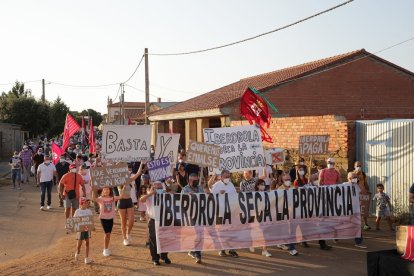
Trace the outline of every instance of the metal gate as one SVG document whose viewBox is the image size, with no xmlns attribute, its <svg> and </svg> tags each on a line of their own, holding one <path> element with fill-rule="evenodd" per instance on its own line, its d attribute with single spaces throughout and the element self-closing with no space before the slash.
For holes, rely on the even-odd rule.
<svg viewBox="0 0 414 276">
<path fill-rule="evenodd" d="M 397 119 L 397 120 L 356 121 L 357 158 L 361 163 L 368 177 L 368 183 L 373 194 L 376 194 L 376 184 L 380 183 L 384 184 L 385 192 L 390 195 L 393 206 L 396 212 L 409 211 L 408 195 L 410 186 L 414 183 L 414 120 Z M 371 213 L 375 213 L 375 206 L 373 201 L 371 207 Z"/>
</svg>

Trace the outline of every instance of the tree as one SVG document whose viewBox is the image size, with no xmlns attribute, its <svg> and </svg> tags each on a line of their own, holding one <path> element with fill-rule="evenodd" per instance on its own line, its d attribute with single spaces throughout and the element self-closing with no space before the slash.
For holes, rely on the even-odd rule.
<svg viewBox="0 0 414 276">
<path fill-rule="evenodd" d="M 84 110 L 80 113 L 83 114 L 85 116 L 87 116 L 92 117 L 93 125 L 95 126 L 99 126 L 103 120 L 103 118 L 100 112 L 98 112 L 92 109 L 86 109 L 88 110 Z"/>
<path fill-rule="evenodd" d="M 66 116 L 69 112 L 69 107 L 63 102 L 62 102 L 60 97 L 56 97 L 58 98 L 51 104 L 50 109 L 50 117 L 52 118 L 51 125 L 48 131 L 48 136 L 51 137 L 58 135 L 64 131 L 64 127 L 66 118 Z"/>
</svg>

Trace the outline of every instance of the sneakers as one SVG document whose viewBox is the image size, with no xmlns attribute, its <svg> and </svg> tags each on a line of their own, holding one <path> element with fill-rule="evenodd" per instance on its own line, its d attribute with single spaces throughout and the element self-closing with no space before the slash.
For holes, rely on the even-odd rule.
<svg viewBox="0 0 414 276">
<path fill-rule="evenodd" d="M 271 257 L 273 255 L 266 250 L 263 250 L 262 253 L 263 256 L 267 257 Z"/>
<path fill-rule="evenodd" d="M 199 263 L 197 264 L 201 263 L 201 257 L 197 256 L 194 258 L 196 259 L 195 263 Z"/>
<path fill-rule="evenodd" d="M 365 249 L 368 247 L 362 244 L 355 244 L 354 246 L 358 248 Z"/>
<path fill-rule="evenodd" d="M 363 226 L 363 230 L 367 230 L 366 231 L 371 229 L 371 227 L 367 224 L 366 224 Z"/>
<path fill-rule="evenodd" d="M 49 210 L 52 209 L 51 205 L 47 205 L 47 209 Z"/>
<path fill-rule="evenodd" d="M 238 254 L 237 253 L 235 250 L 229 250 L 229 253 L 231 257 L 238 258 Z"/>
<path fill-rule="evenodd" d="M 188 252 L 188 256 L 192 257 L 194 260 L 196 258 L 195 254 L 191 252 Z"/>
<path fill-rule="evenodd" d="M 84 264 L 89 264 L 93 262 L 93 260 L 91 258 L 87 257 L 86 257 L 84 261 L 86 263 Z"/>
<path fill-rule="evenodd" d="M 277 245 L 277 247 L 283 250 L 288 250 L 288 247 L 286 245 L 282 244 L 283 245 Z"/>
<path fill-rule="evenodd" d="M 110 256 L 111 253 L 109 249 L 104 249 L 103 252 L 103 256 L 107 257 Z"/>
<path fill-rule="evenodd" d="M 132 242 L 132 238 L 130 234 L 126 234 L 126 238 L 130 244 Z"/>
<path fill-rule="evenodd" d="M 75 260 L 77 261 L 79 257 L 80 254 L 79 253 L 75 253 L 74 256 Z"/>
<path fill-rule="evenodd" d="M 44 210 L 44 206 L 40 206 L 40 210 L 44 211 L 42 210 Z"/>
<path fill-rule="evenodd" d="M 289 254 L 292 256 L 297 256 L 298 255 L 298 251 L 295 249 L 291 250 L 290 249 Z"/>
<path fill-rule="evenodd" d="M 168 258 L 163 259 L 164 263 L 167 264 L 171 264 L 171 260 L 167 257 Z"/>
<path fill-rule="evenodd" d="M 123 243 L 125 246 L 129 246 L 130 244 L 129 240 L 128 239 L 124 239 L 123 242 Z"/>
<path fill-rule="evenodd" d="M 160 266 L 160 262 L 157 260 L 155 261 L 153 261 L 153 265 L 156 266 Z"/>
<path fill-rule="evenodd" d="M 224 250 L 220 250 L 222 251 L 219 251 L 219 256 L 223 257 L 227 256 L 226 252 Z"/>
<path fill-rule="evenodd" d="M 255 248 L 254 247 L 250 247 L 249 250 L 252 254 L 253 253 L 255 252 Z"/>
</svg>

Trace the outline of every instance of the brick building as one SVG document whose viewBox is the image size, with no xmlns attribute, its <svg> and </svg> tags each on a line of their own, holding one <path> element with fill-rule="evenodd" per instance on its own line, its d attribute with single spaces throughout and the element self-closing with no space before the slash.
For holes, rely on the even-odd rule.
<svg viewBox="0 0 414 276">
<path fill-rule="evenodd" d="M 274 140 L 272 145 L 264 144 L 268 147 L 281 147 L 287 149 L 289 164 L 297 159 L 299 136 L 310 134 L 329 134 L 331 138 L 329 146 L 329 155 L 337 158 L 337 164 L 344 175 L 355 160 L 355 121 L 391 118 L 414 118 L 414 73 L 376 56 L 362 49 L 352 52 L 291 67 L 242 79 L 236 82 L 164 109 L 151 113 L 149 117 L 155 129 L 159 132 L 171 131 L 182 134 L 181 145 L 187 145 L 190 139 L 202 141 L 202 129 L 206 127 L 217 127 L 249 124 L 246 120 L 240 116 L 239 108 L 241 96 L 247 87 L 251 86 L 260 91 L 262 96 L 269 100 L 278 108 L 279 112 L 272 114 L 272 122 L 268 132 Z M 316 160 L 324 160 L 327 156 L 318 156 Z"/>
</svg>

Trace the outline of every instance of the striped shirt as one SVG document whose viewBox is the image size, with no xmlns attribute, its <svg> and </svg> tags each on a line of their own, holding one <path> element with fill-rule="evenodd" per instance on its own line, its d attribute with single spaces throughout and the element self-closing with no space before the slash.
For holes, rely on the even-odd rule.
<svg viewBox="0 0 414 276">
<path fill-rule="evenodd" d="M 257 180 L 258 179 L 254 177 L 249 180 L 247 180 L 243 179 L 240 184 L 240 191 L 243 192 L 250 192 L 255 191 L 255 187 Z"/>
</svg>

